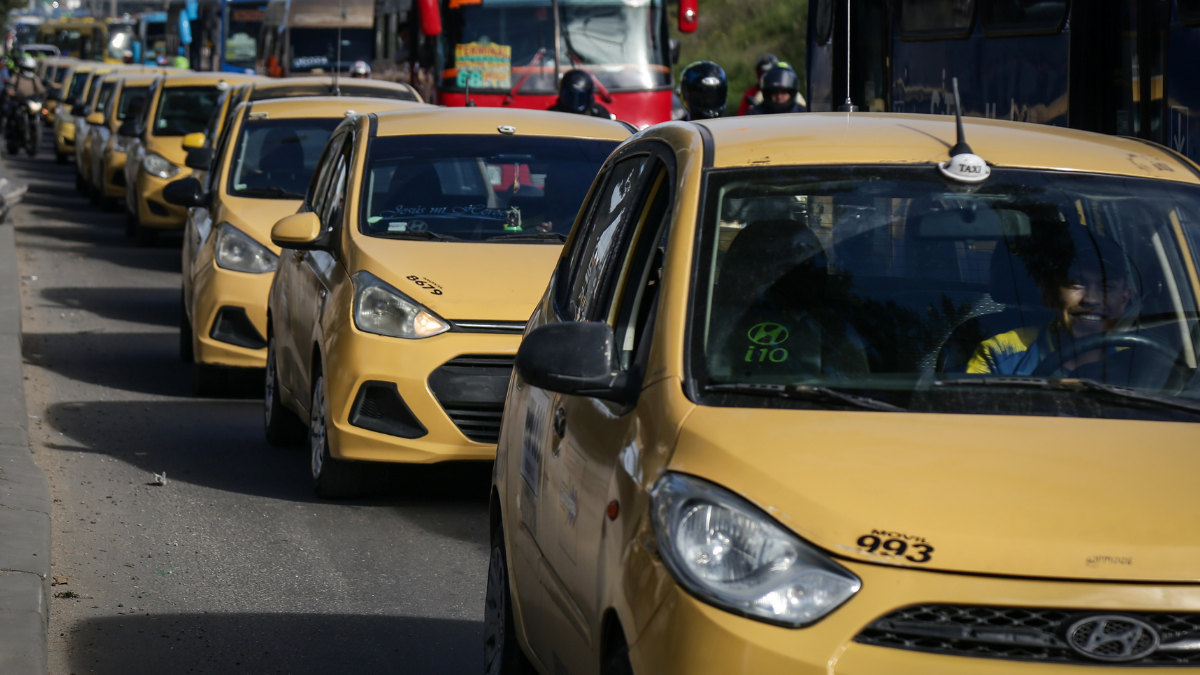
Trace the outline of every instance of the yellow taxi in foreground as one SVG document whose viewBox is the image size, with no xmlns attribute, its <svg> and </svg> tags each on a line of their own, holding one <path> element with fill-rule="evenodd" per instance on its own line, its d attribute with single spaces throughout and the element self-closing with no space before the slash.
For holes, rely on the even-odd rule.
<svg viewBox="0 0 1200 675">
<path fill-rule="evenodd" d="M 526 322 L 572 224 L 580 202 L 605 157 L 630 131 L 618 122 L 542 111 L 433 108 L 351 117 L 333 133 L 300 212 L 275 224 L 271 239 L 283 249 L 268 301 L 265 415 L 268 440 L 296 436 L 307 421 L 315 491 L 321 497 L 347 497 L 359 492 L 365 462 L 432 462 L 492 459 L 512 361 Z"/>
<path fill-rule="evenodd" d="M 231 85 L 257 78 L 255 76 L 230 73 L 180 73 L 160 76 L 150 87 L 141 113 L 136 120 L 127 121 L 117 132 L 129 138 L 125 168 L 127 235 L 136 237 L 139 246 L 152 245 L 159 230 L 183 230 L 187 215 L 186 208 L 166 204 L 161 193 L 163 187 L 174 180 L 190 175 L 191 170 L 184 165 L 186 153 L 182 140 L 186 135 L 203 132 L 220 94 Z"/>
<path fill-rule="evenodd" d="M 493 477 L 491 557 L 485 608 L 486 673 L 518 672 L 531 662 L 540 673 L 947 675 L 1147 673 L 1200 665 L 1200 531 L 1195 526 L 1195 477 L 1200 474 L 1199 276 L 1200 178 L 1197 166 L 1161 147 L 1133 140 L 992 120 L 970 120 L 957 144 L 953 118 L 833 113 L 661 124 L 639 133 L 616 150 L 597 179 L 516 356 Z"/>
<path fill-rule="evenodd" d="M 375 113 L 424 105 L 368 98 L 320 97 L 245 103 L 236 108 L 229 135 L 220 143 L 207 186 L 193 176 L 176 181 L 163 190 L 165 200 L 191 208 L 185 230 L 182 259 L 184 313 L 181 317 L 180 342 L 182 360 L 194 363 L 194 386 L 199 395 L 223 393 L 228 368 L 262 368 L 266 365 L 267 299 L 280 249 L 269 240 L 272 225 L 300 209 L 314 170 L 332 132 L 349 115 Z"/>
<path fill-rule="evenodd" d="M 108 76 L 103 86 L 108 86 L 108 79 L 113 78 L 113 89 L 103 111 L 93 111 L 89 117 L 89 129 L 87 143 L 91 146 L 89 151 L 91 166 L 89 173 L 91 182 L 90 193 L 92 202 L 106 209 L 115 209 L 126 192 L 126 187 L 124 170 L 128 138 L 115 132 L 128 120 L 137 116 L 144 104 L 149 85 L 157 78 L 157 74 L 134 74 L 118 72 Z"/>
</svg>

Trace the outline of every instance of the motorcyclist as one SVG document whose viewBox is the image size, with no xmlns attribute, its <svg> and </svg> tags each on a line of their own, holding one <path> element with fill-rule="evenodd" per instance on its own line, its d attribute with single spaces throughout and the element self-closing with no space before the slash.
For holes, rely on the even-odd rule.
<svg viewBox="0 0 1200 675">
<path fill-rule="evenodd" d="M 755 83 L 746 89 L 744 93 L 737 113 L 739 116 L 746 115 L 752 107 L 759 104 L 763 101 L 759 85 L 759 81 L 764 73 L 779 62 L 778 58 L 772 54 L 765 54 L 760 56 L 755 65 Z"/>
<path fill-rule="evenodd" d="M 751 108 L 748 115 L 808 112 L 806 106 L 798 91 L 799 79 L 795 71 L 785 63 L 780 63 L 768 70 L 760 79 L 760 88 L 763 95 L 762 103 Z"/>
<path fill-rule="evenodd" d="M 354 62 L 350 70 L 350 74 L 352 78 L 361 79 L 371 79 L 371 68 L 365 61 L 359 60 Z"/>
<path fill-rule="evenodd" d="M 603 105 L 595 102 L 594 91 L 594 85 L 590 73 L 579 69 L 573 69 L 564 74 L 561 81 L 559 94 L 556 103 L 548 110 L 568 113 L 589 115 L 609 119 L 616 119 Z"/>
<path fill-rule="evenodd" d="M 5 136 L 9 143 L 10 152 L 14 144 L 24 140 L 11 137 L 22 132 L 27 126 L 14 123 L 16 116 L 26 114 L 23 106 L 24 102 L 31 99 L 42 101 L 46 93 L 45 85 L 36 75 L 36 62 L 31 56 L 23 55 L 17 59 L 17 71 L 5 88 L 7 103 L 6 113 Z M 38 138 L 35 131 L 34 139 Z M 35 117 L 34 124 L 38 123 Z"/>
<path fill-rule="evenodd" d="M 700 61 L 688 65 L 681 74 L 680 83 L 680 100 L 687 114 L 685 120 L 698 120 L 718 118 L 723 115 L 728 93 L 728 84 L 725 72 L 715 63 L 708 61 Z"/>
</svg>

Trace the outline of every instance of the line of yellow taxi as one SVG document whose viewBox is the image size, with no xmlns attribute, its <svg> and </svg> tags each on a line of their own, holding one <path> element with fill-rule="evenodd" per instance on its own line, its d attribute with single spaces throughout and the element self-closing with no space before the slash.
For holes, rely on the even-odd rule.
<svg viewBox="0 0 1200 675">
<path fill-rule="evenodd" d="M 538 111 L 440 108 L 373 97 L 254 98 L 275 83 L 173 73 L 150 83 L 138 121 L 127 121 L 126 197 L 139 220 L 155 201 L 184 227 L 180 356 L 194 363 L 198 393 L 220 393 L 230 368 L 263 368 L 265 438 L 274 445 L 307 444 L 315 492 L 326 499 L 358 496 L 372 463 L 493 460 L 483 637 L 485 673 L 1090 673 L 1200 667 L 1200 602 L 1192 492 L 1200 397 L 1200 166 L 1164 148 L 1139 141 L 993 120 L 954 121 L 940 116 L 843 113 L 666 123 L 636 133 L 618 122 Z M 180 122 L 165 94 L 176 87 L 198 92 L 209 117 Z"/>
</svg>

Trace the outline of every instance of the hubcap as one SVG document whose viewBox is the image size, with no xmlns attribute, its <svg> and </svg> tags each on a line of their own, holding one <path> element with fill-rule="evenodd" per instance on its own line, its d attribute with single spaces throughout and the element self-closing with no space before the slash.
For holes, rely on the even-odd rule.
<svg viewBox="0 0 1200 675">
<path fill-rule="evenodd" d="M 326 444 L 326 431 L 324 411 L 325 403 L 323 389 L 323 377 L 318 377 L 314 387 L 310 418 L 310 441 L 312 460 L 312 474 L 315 481 L 320 477 L 323 466 L 323 457 Z"/>
<path fill-rule="evenodd" d="M 491 675 L 499 674 L 502 664 L 502 654 L 505 637 L 505 590 L 506 582 L 503 556 L 500 546 L 495 546 L 492 550 L 489 567 L 485 601 L 485 672 Z"/>
</svg>

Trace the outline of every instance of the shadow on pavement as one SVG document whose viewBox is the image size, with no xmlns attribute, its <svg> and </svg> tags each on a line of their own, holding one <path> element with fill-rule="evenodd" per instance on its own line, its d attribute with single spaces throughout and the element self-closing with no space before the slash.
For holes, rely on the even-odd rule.
<svg viewBox="0 0 1200 675">
<path fill-rule="evenodd" d="M 58 287 L 41 289 L 40 296 L 60 308 L 85 311 L 107 319 L 174 328 L 179 326 L 181 310 L 179 289 L 170 288 L 126 287 Z"/>
<path fill-rule="evenodd" d="M 439 674 L 478 673 L 482 667 L 483 622 L 407 617 L 305 614 L 210 614 L 123 616 L 81 620 L 68 635 L 51 639 L 68 640 L 72 672 L 102 675 L 127 675 L 135 672 L 174 675 L 201 673 L 286 673 L 294 675 L 376 674 Z"/>
<path fill-rule="evenodd" d="M 180 361 L 178 355 L 178 338 L 176 332 L 116 333 L 24 333 L 22 341 L 22 350 L 26 363 L 36 365 L 69 379 L 114 389 L 155 395 L 183 397 L 191 395 L 191 366 Z"/>
</svg>

